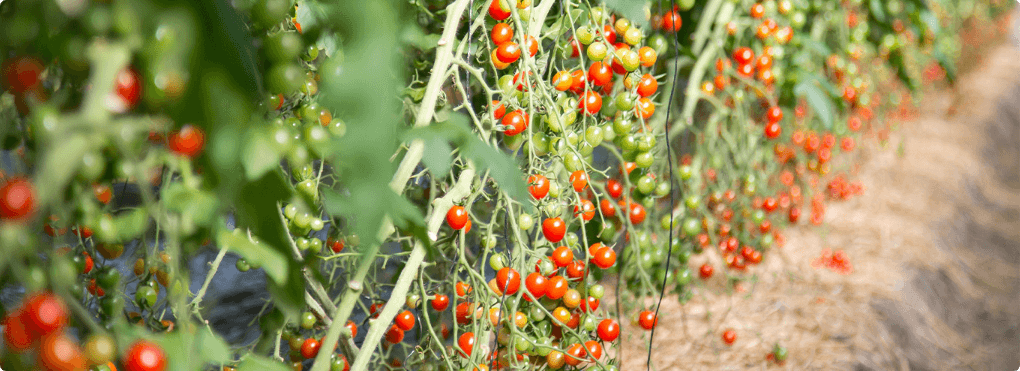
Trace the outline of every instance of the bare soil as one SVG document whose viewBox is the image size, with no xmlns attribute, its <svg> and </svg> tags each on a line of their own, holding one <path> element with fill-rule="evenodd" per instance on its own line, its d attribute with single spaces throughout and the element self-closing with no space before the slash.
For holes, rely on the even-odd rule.
<svg viewBox="0 0 1020 371">
<path fill-rule="evenodd" d="M 742 370 L 747 369 L 832 370 L 1014 370 L 1020 368 L 1020 48 L 997 42 L 998 46 L 986 47 L 952 89 L 944 88 L 927 92 L 919 106 L 920 116 L 896 129 L 884 145 L 872 140 L 863 144 L 858 154 L 859 172 L 853 176 L 866 186 L 864 194 L 846 202 L 829 204 L 823 227 L 799 227 L 788 231 L 788 244 L 772 252 L 756 270 L 757 281 L 745 283 L 746 292 L 732 293 L 721 279 L 710 280 L 687 305 L 679 305 L 675 297 L 664 299 L 653 348 L 654 370 Z M 648 342 L 641 340 L 639 328 L 624 324 L 623 370 L 644 370 Z M 826 249 L 846 251 L 855 270 L 847 276 L 810 265 Z M 783 366 L 767 363 L 766 356 L 777 342 L 788 349 L 789 358 Z M 731 347 L 720 341 L 720 333 L 733 328 L 739 336 Z M 698 257 L 720 266 L 718 255 Z M 692 260 L 691 266 L 699 266 L 703 260 Z"/>
</svg>

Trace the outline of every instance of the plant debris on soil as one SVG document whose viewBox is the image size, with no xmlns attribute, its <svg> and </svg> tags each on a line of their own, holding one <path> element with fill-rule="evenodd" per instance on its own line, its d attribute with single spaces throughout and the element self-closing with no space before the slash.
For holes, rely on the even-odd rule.
<svg viewBox="0 0 1020 371">
<path fill-rule="evenodd" d="M 791 228 L 787 243 L 756 268 L 755 278 L 734 286 L 718 279 L 709 281 L 683 306 L 675 296 L 664 299 L 652 349 L 653 370 L 731 370 L 754 369 L 818 370 L 1014 370 L 1020 367 L 1020 47 L 996 43 L 970 52 L 977 60 L 951 89 L 941 88 L 924 95 L 916 119 L 903 123 L 885 141 L 863 141 L 858 156 L 863 156 L 859 172 L 852 176 L 867 189 L 859 196 L 829 206 L 822 228 Z M 647 334 L 625 320 L 622 370 L 646 370 Z M 789 353 L 784 365 L 777 365 L 769 356 L 778 344 Z M 738 333 L 734 344 L 726 346 L 720 335 L 730 328 Z M 689 263 L 695 267 L 714 258 L 706 255 Z"/>
</svg>

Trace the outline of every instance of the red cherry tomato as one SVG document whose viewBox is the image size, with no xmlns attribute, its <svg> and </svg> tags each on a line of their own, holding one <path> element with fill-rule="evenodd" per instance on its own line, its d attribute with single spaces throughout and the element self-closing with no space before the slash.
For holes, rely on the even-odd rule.
<svg viewBox="0 0 1020 371">
<path fill-rule="evenodd" d="M 386 333 L 385 335 L 386 341 L 392 344 L 396 344 L 401 342 L 404 338 L 405 332 L 395 325 L 392 325 Z"/>
<path fill-rule="evenodd" d="M 591 257 L 592 261 L 599 267 L 603 269 L 607 269 L 611 267 L 616 263 L 617 255 L 613 249 L 607 247 L 599 250 Z"/>
<path fill-rule="evenodd" d="M 488 10 L 488 14 L 494 19 L 499 21 L 507 19 L 512 14 L 509 8 L 504 6 L 506 1 L 507 0 L 492 0 Z"/>
<path fill-rule="evenodd" d="M 45 292 L 33 295 L 25 300 L 21 318 L 25 323 L 27 329 L 37 335 L 46 335 L 61 329 L 68 323 L 68 308 L 61 299 L 52 293 Z"/>
<path fill-rule="evenodd" d="M 611 342 L 617 339 L 620 333 L 620 329 L 619 325 L 615 320 L 611 319 L 603 319 L 599 324 L 597 328 L 597 333 L 600 339 L 607 342 Z"/>
<path fill-rule="evenodd" d="M 573 260 L 574 255 L 571 249 L 566 246 L 559 246 L 552 252 L 551 259 L 558 269 L 564 267 L 570 264 Z"/>
<path fill-rule="evenodd" d="M 509 41 L 499 45 L 496 49 L 496 55 L 498 59 L 502 62 L 507 64 L 515 62 L 519 59 L 521 54 L 521 50 L 520 46 L 516 42 Z"/>
<path fill-rule="evenodd" d="M 476 341 L 475 336 L 472 332 L 467 332 L 458 337 L 458 345 L 461 356 L 468 357 L 472 356 L 474 346 Z"/>
<path fill-rule="evenodd" d="M 463 228 L 467 224 L 469 216 L 467 212 L 464 207 L 459 205 L 451 206 L 446 215 L 446 222 L 451 228 L 455 230 L 459 230 Z"/>
<path fill-rule="evenodd" d="M 579 109 L 588 115 L 594 115 L 600 111 L 602 107 L 602 100 L 601 95 L 594 91 L 589 90 L 582 93 L 579 100 Z"/>
<path fill-rule="evenodd" d="M 500 291 L 505 295 L 512 295 L 516 293 L 520 286 L 520 274 L 515 270 L 508 267 L 504 267 L 497 272 L 496 277 L 496 284 Z"/>
<path fill-rule="evenodd" d="M 550 299 L 557 300 L 563 297 L 569 289 L 569 283 L 564 277 L 560 276 L 552 276 L 548 281 L 546 285 L 546 296 Z"/>
<path fill-rule="evenodd" d="M 556 243 L 562 240 L 566 232 L 566 225 L 561 218 L 558 217 L 554 218 L 548 218 L 543 221 L 542 229 L 544 237 L 549 241 L 553 243 Z"/>
<path fill-rule="evenodd" d="M 311 338 L 307 338 L 303 343 L 300 349 L 301 356 L 307 359 L 315 358 L 317 355 L 322 344 L 317 339 Z"/>
<path fill-rule="evenodd" d="M 644 207 L 640 204 L 634 203 L 630 203 L 630 211 L 629 216 L 631 223 L 635 225 L 639 224 L 645 220 L 646 216 L 646 212 Z"/>
<path fill-rule="evenodd" d="M 739 65 L 746 65 L 754 59 L 754 52 L 750 48 L 746 47 L 740 47 L 734 51 L 733 56 L 734 61 Z"/>
<path fill-rule="evenodd" d="M 549 190 L 549 183 L 548 178 L 543 175 L 539 174 L 534 174 L 529 176 L 528 181 L 529 185 L 528 189 L 530 194 L 536 199 L 542 199 L 548 194 Z"/>
<path fill-rule="evenodd" d="M 582 170 L 579 170 L 572 172 L 568 179 L 576 192 L 581 192 L 587 187 L 589 178 L 587 173 Z"/>
<path fill-rule="evenodd" d="M 658 82 L 653 76 L 649 74 L 644 74 L 638 84 L 637 91 L 638 95 L 642 97 L 648 97 L 654 94 L 657 90 L 658 86 Z"/>
<path fill-rule="evenodd" d="M 602 357 L 603 353 L 603 348 L 598 342 L 591 340 L 585 342 L 585 347 L 588 355 L 594 360 L 598 360 Z"/>
<path fill-rule="evenodd" d="M 38 362 L 36 366 L 43 370 L 78 370 L 82 371 L 86 370 L 86 360 L 77 343 L 71 338 L 63 333 L 54 333 L 44 337 L 39 347 L 37 357 Z"/>
<path fill-rule="evenodd" d="M 449 304 L 449 296 L 441 294 L 436 294 L 431 303 L 433 309 L 437 311 L 443 311 L 447 309 Z"/>
<path fill-rule="evenodd" d="M 414 327 L 415 323 L 415 316 L 409 311 L 406 310 L 401 312 L 396 316 L 394 321 L 398 328 L 405 331 L 409 331 Z"/>
<path fill-rule="evenodd" d="M 540 273 L 532 272 L 527 277 L 525 281 L 525 285 L 528 290 L 534 298 L 540 298 L 546 294 L 548 283 L 548 281 L 545 276 L 541 275 Z"/>
<path fill-rule="evenodd" d="M 9 62 L 5 62 L 3 66 L 3 79 L 4 85 L 10 88 L 13 93 L 20 94 L 30 90 L 39 86 L 41 82 L 40 75 L 43 71 L 44 67 L 39 60 L 34 57 L 26 56 L 22 56 L 11 59 Z"/>
<path fill-rule="evenodd" d="M 603 86 L 607 84 L 612 80 L 613 72 L 609 66 L 601 62 L 593 62 L 588 70 L 588 79 L 594 86 Z"/>
<path fill-rule="evenodd" d="M 712 276 L 714 272 L 714 267 L 706 263 L 702 265 L 699 269 L 699 274 L 702 279 L 708 279 Z"/>
<path fill-rule="evenodd" d="M 615 180 L 611 179 L 606 182 L 606 190 L 609 195 L 613 198 L 618 198 L 622 195 L 623 191 L 623 185 L 619 182 Z"/>
<path fill-rule="evenodd" d="M 501 124 L 506 127 L 504 130 L 504 135 L 514 136 L 526 130 L 529 125 L 529 116 L 523 111 L 518 109 L 511 112 L 502 117 Z"/>
<path fill-rule="evenodd" d="M 639 313 L 638 322 L 641 327 L 646 330 L 650 330 L 657 325 L 657 316 L 653 312 L 645 310 Z"/>
<path fill-rule="evenodd" d="M 128 110 L 134 107 L 137 103 L 141 95 L 141 86 L 139 74 L 134 70 L 130 68 L 126 68 L 118 72 L 115 81 L 116 85 L 115 90 L 116 95 L 124 105 L 124 110 Z"/>
<path fill-rule="evenodd" d="M 722 335 L 722 339 L 727 345 L 731 345 L 735 342 L 736 338 L 736 333 L 734 330 L 730 329 L 725 331 Z"/>
<path fill-rule="evenodd" d="M 513 37 L 513 30 L 511 26 L 506 23 L 501 22 L 494 25 L 491 32 L 491 37 L 493 44 L 498 45 L 511 41 Z"/>
<path fill-rule="evenodd" d="M 196 157 L 202 152 L 205 142 L 205 134 L 201 129 L 192 125 L 185 125 L 179 132 L 172 133 L 168 139 L 168 147 L 174 153 L 188 157 Z"/>
<path fill-rule="evenodd" d="M 123 361 L 126 371 L 162 371 L 166 369 L 167 362 L 165 353 L 159 346 L 146 340 L 141 340 L 134 343 L 129 349 Z"/>
<path fill-rule="evenodd" d="M 21 221 L 26 219 L 31 215 L 35 208 L 35 191 L 34 187 L 30 181 L 19 178 L 12 178 L 5 183 L 0 189 L 0 219 L 15 221 Z"/>
</svg>

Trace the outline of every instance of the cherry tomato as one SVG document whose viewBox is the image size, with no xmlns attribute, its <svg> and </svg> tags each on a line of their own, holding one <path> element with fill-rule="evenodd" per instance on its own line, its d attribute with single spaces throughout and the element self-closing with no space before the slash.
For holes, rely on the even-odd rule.
<svg viewBox="0 0 1020 371">
<path fill-rule="evenodd" d="M 551 257 L 553 262 L 556 266 L 558 268 L 566 267 L 568 265 L 573 261 L 573 253 L 571 249 L 566 246 L 558 246 L 553 252 Z"/>
<path fill-rule="evenodd" d="M 740 47 L 734 51 L 733 56 L 734 61 L 739 65 L 746 65 L 750 63 L 754 58 L 754 52 L 750 48 L 746 47 Z"/>
<path fill-rule="evenodd" d="M 611 267 L 615 264 L 617 256 L 616 252 L 611 248 L 605 247 L 595 252 L 591 259 L 597 266 L 603 269 L 607 269 Z"/>
<path fill-rule="evenodd" d="M 572 88 L 574 82 L 572 77 L 570 73 L 566 71 L 558 71 L 553 78 L 553 84 L 558 91 L 566 91 Z"/>
<path fill-rule="evenodd" d="M 637 94 L 642 97 L 648 97 L 654 94 L 657 90 L 658 86 L 658 82 L 653 76 L 649 74 L 644 74 L 638 84 L 637 90 Z"/>
<path fill-rule="evenodd" d="M 646 310 L 639 313 L 638 318 L 638 323 L 642 328 L 646 330 L 650 330 L 657 325 L 657 318 L 655 314 L 651 311 Z"/>
<path fill-rule="evenodd" d="M 488 14 L 494 19 L 499 21 L 504 20 L 510 17 L 511 13 L 510 9 L 506 5 L 506 0 L 492 0 L 488 10 Z"/>
<path fill-rule="evenodd" d="M 593 219 L 595 215 L 595 209 L 594 205 L 591 201 L 586 199 L 582 199 L 580 206 L 574 206 L 574 210 L 575 216 L 581 216 L 585 221 L 589 221 Z"/>
<path fill-rule="evenodd" d="M 615 180 L 611 179 L 606 182 L 606 190 L 612 198 L 618 198 L 622 195 L 623 191 L 623 185 L 619 182 Z"/>
<path fill-rule="evenodd" d="M 705 263 L 699 269 L 699 274 L 702 279 L 710 279 L 714 272 L 714 269 L 712 265 Z"/>
<path fill-rule="evenodd" d="M 764 134 L 769 139 L 773 139 L 777 138 L 781 135 L 782 129 L 781 125 L 777 122 L 770 122 L 765 125 Z"/>
<path fill-rule="evenodd" d="M 727 345 L 731 345 L 735 342 L 736 338 L 736 332 L 731 329 L 727 329 L 722 335 L 722 339 Z"/>
<path fill-rule="evenodd" d="M 666 13 L 663 17 L 662 22 L 662 27 L 664 31 L 669 32 L 674 32 L 679 31 L 682 27 L 682 19 L 679 13 L 675 11 L 671 11 Z"/>
<path fill-rule="evenodd" d="M 588 355 L 594 360 L 598 360 L 602 357 L 603 353 L 603 348 L 598 342 L 591 340 L 585 342 L 585 347 Z"/>
<path fill-rule="evenodd" d="M 497 272 L 496 277 L 496 283 L 499 290 L 501 292 L 505 295 L 512 295 L 516 293 L 520 286 L 520 274 L 515 270 L 508 267 L 504 267 Z"/>
<path fill-rule="evenodd" d="M 21 221 L 26 219 L 31 215 L 35 208 L 35 190 L 33 185 L 30 181 L 20 178 L 12 178 L 5 183 L 0 189 L 0 219 L 15 221 Z"/>
<path fill-rule="evenodd" d="M 166 369 L 167 361 L 164 351 L 157 345 L 146 340 L 140 340 L 132 344 L 123 360 L 126 371 L 162 371 Z"/>
<path fill-rule="evenodd" d="M 356 324 L 353 321 L 349 320 L 348 321 L 345 325 L 345 327 L 349 330 L 351 334 L 351 338 L 352 338 L 356 337 L 358 333 L 358 329 Z"/>
<path fill-rule="evenodd" d="M 431 303 L 433 309 L 437 311 L 443 311 L 447 309 L 449 304 L 449 296 L 441 294 L 436 294 Z"/>
<path fill-rule="evenodd" d="M 513 37 L 513 30 L 509 24 L 500 22 L 494 25 L 491 32 L 491 37 L 493 44 L 498 45 L 511 41 Z"/>
<path fill-rule="evenodd" d="M 587 187 L 588 183 L 588 174 L 582 170 L 579 170 L 572 172 L 568 179 L 576 192 L 581 192 Z"/>
<path fill-rule="evenodd" d="M 37 366 L 43 370 L 73 370 L 84 371 L 86 368 L 86 362 L 85 358 L 76 342 L 68 336 L 62 333 L 56 333 L 44 337 L 38 351 L 37 358 L 38 362 Z"/>
<path fill-rule="evenodd" d="M 580 260 L 576 260 L 570 264 L 567 268 L 567 274 L 570 279 L 579 279 L 585 276 L 587 272 L 584 262 Z"/>
<path fill-rule="evenodd" d="M 394 321 L 398 328 L 404 331 L 409 331 L 414 327 L 415 323 L 415 318 L 413 314 L 409 311 L 406 310 L 399 313 L 396 317 Z"/>
<path fill-rule="evenodd" d="M 39 86 L 41 82 L 40 76 L 45 68 L 39 60 L 34 57 L 28 56 L 19 56 L 4 63 L 3 70 L 3 81 L 11 90 L 14 94 L 20 94 L 33 89 Z"/>
<path fill-rule="evenodd" d="M 405 332 L 395 325 L 392 325 L 386 333 L 385 336 L 386 341 L 392 344 L 396 344 L 401 342 L 404 338 Z"/>
<path fill-rule="evenodd" d="M 474 346 L 476 341 L 475 336 L 472 332 L 464 332 L 458 339 L 458 346 L 460 354 L 465 357 L 469 357 L 472 355 Z"/>
<path fill-rule="evenodd" d="M 560 241 L 564 238 L 566 231 L 566 225 L 561 218 L 557 217 L 555 218 L 548 218 L 543 221 L 542 227 L 544 236 L 549 242 L 556 243 Z"/>
<path fill-rule="evenodd" d="M 612 80 L 613 72 L 609 66 L 601 62 L 593 62 L 588 70 L 588 80 L 596 86 L 604 86 Z"/>
<path fill-rule="evenodd" d="M 646 213 L 645 208 L 641 204 L 635 203 L 630 203 L 630 209 L 629 216 L 631 223 L 635 225 L 639 224 L 644 221 L 646 217 Z"/>
<path fill-rule="evenodd" d="M 567 349 L 565 361 L 567 365 L 576 366 L 580 364 L 586 356 L 584 347 L 580 344 L 573 344 Z"/>
<path fill-rule="evenodd" d="M 123 110 L 129 110 L 137 104 L 141 95 L 141 86 L 139 74 L 133 69 L 126 68 L 118 72 L 115 81 L 116 85 L 115 90 L 116 95 L 120 100 L 123 105 Z"/>
<path fill-rule="evenodd" d="M 529 56 L 534 57 L 537 53 L 539 45 L 536 39 L 532 35 L 527 35 L 525 39 L 525 47 L 528 51 Z"/>
<path fill-rule="evenodd" d="M 594 91 L 588 90 L 583 93 L 580 97 L 579 102 L 579 109 L 588 115 L 594 115 L 600 111 L 602 107 L 602 100 L 601 95 Z"/>
<path fill-rule="evenodd" d="M 177 154 L 187 157 L 196 157 L 202 152 L 205 142 L 205 134 L 201 129 L 192 125 L 185 125 L 178 131 L 170 135 L 168 139 L 168 146 L 171 151 Z"/>
<path fill-rule="evenodd" d="M 3 321 L 3 332 L 4 346 L 12 351 L 20 353 L 26 351 L 31 348 L 32 344 L 35 339 L 27 327 L 27 323 L 23 318 L 23 309 L 19 309 L 8 314 Z"/>
<path fill-rule="evenodd" d="M 498 59 L 502 62 L 507 64 L 515 62 L 520 58 L 521 54 L 521 48 L 517 43 L 512 41 L 508 41 L 499 45 L 496 49 L 496 55 Z"/>
<path fill-rule="evenodd" d="M 611 342 L 617 339 L 620 333 L 620 329 L 619 325 L 615 320 L 606 318 L 602 320 L 599 324 L 597 328 L 597 333 L 600 339 L 607 342 Z"/>
<path fill-rule="evenodd" d="M 455 230 L 459 230 L 463 228 L 467 224 L 469 216 L 467 212 L 463 206 L 456 205 L 451 207 L 448 211 L 446 215 L 446 222 L 451 228 Z"/>
<path fill-rule="evenodd" d="M 308 359 L 315 358 L 317 355 L 322 344 L 317 340 L 313 338 L 307 338 L 305 340 L 300 348 L 300 352 L 303 358 Z M 389 337 L 386 338 L 389 340 Z"/>
<path fill-rule="evenodd" d="M 542 199 L 548 194 L 549 190 L 549 183 L 548 179 L 544 175 L 538 174 L 534 174 L 528 177 L 528 181 L 529 185 L 528 189 L 530 194 L 536 199 Z"/>
<path fill-rule="evenodd" d="M 535 299 L 540 298 L 546 294 L 548 283 L 546 277 L 539 273 L 533 272 L 528 275 L 525 281 L 525 285 L 527 289 Z"/>
<path fill-rule="evenodd" d="M 523 110 L 517 109 L 503 116 L 501 123 L 505 127 L 504 132 L 505 135 L 513 136 L 519 134 L 527 129 L 530 121 L 528 116 Z"/>
<path fill-rule="evenodd" d="M 552 276 L 548 281 L 546 285 L 546 296 L 550 299 L 557 300 L 561 298 L 565 295 L 569 288 L 569 283 L 564 277 L 560 276 Z"/>
</svg>

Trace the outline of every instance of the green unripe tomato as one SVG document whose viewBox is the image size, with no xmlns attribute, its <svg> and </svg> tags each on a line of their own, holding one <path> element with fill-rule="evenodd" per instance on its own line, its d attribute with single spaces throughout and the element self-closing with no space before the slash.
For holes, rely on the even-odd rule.
<svg viewBox="0 0 1020 371">
<path fill-rule="evenodd" d="M 687 11 L 691 9 L 694 5 L 695 4 L 695 0 L 679 0 L 677 4 L 678 4 L 679 9 L 682 11 Z"/>
<path fill-rule="evenodd" d="M 693 210 L 697 210 L 700 205 L 700 197 L 696 195 L 692 194 L 693 195 L 688 195 L 684 200 L 685 206 L 690 209 Z"/>
<path fill-rule="evenodd" d="M 93 151 L 87 151 L 82 155 L 78 175 L 79 178 L 87 182 L 91 182 L 96 180 L 103 175 L 105 168 L 105 162 L 102 156 Z"/>
<path fill-rule="evenodd" d="M 663 35 L 659 34 L 655 34 L 650 38 L 648 39 L 647 46 L 652 47 L 656 52 L 657 56 L 663 56 L 669 49 L 669 43 Z"/>
<path fill-rule="evenodd" d="M 588 156 L 592 155 L 594 150 L 594 146 L 590 143 L 586 141 L 582 141 L 577 147 L 578 152 L 582 155 L 586 157 L 587 162 L 591 162 L 591 160 L 587 158 Z"/>
<path fill-rule="evenodd" d="M 643 35 L 640 29 L 632 27 L 625 31 L 624 36 L 624 41 L 628 44 L 632 45 L 636 45 L 640 42 L 643 37 Z"/>
<path fill-rule="evenodd" d="M 621 53 L 618 53 L 620 63 L 627 72 L 634 71 L 639 67 L 641 62 L 639 54 L 635 51 L 632 50 Z"/>
<path fill-rule="evenodd" d="M 304 83 L 304 74 L 301 67 L 295 64 L 277 64 L 270 69 L 267 76 L 268 84 L 270 91 L 273 92 L 288 95 L 298 90 Z"/>
<path fill-rule="evenodd" d="M 343 137 L 346 133 L 347 128 L 345 122 L 337 118 L 333 118 L 327 126 L 327 131 L 332 135 L 337 138 Z"/>
<path fill-rule="evenodd" d="M 135 301 L 141 306 L 148 308 L 150 308 L 155 305 L 158 295 L 155 289 L 150 286 L 144 285 L 139 285 L 136 291 L 135 296 Z"/>
<path fill-rule="evenodd" d="M 651 193 L 654 189 L 655 185 L 655 181 L 654 177 L 648 174 L 641 177 L 637 182 L 637 188 L 641 193 L 646 194 Z"/>
<path fill-rule="evenodd" d="M 684 235 L 689 237 L 697 235 L 701 230 L 701 223 L 695 217 L 689 217 L 684 220 L 683 229 Z"/>
<path fill-rule="evenodd" d="M 300 53 L 303 47 L 303 43 L 299 35 L 295 32 L 280 32 L 267 36 L 263 48 L 267 57 L 274 63 L 284 63 L 293 61 Z"/>
<path fill-rule="evenodd" d="M 551 141 L 547 135 L 543 132 L 539 132 L 532 135 L 532 139 L 531 143 L 536 155 L 543 156 L 549 153 L 549 146 Z"/>
<path fill-rule="evenodd" d="M 518 221 L 518 225 L 521 229 L 526 231 L 531 229 L 534 225 L 534 218 L 529 214 L 523 213 L 519 215 Z"/>
<path fill-rule="evenodd" d="M 417 308 L 420 305 L 421 301 L 421 296 L 417 294 L 409 294 L 406 299 L 405 304 L 408 308 L 413 309 Z"/>
<path fill-rule="evenodd" d="M 315 181 L 311 179 L 308 179 L 300 182 L 296 185 L 297 190 L 303 195 L 313 199 L 317 199 L 317 192 L 318 194 L 317 186 Z M 311 222 L 309 219 L 309 223 Z"/>
<path fill-rule="evenodd" d="M 636 156 L 634 161 L 638 168 L 648 168 L 652 166 L 654 162 L 654 155 L 650 152 L 641 152 Z"/>
<path fill-rule="evenodd" d="M 521 336 L 516 338 L 514 342 L 515 349 L 520 352 L 526 352 L 531 349 L 532 345 L 525 337 Z"/>
<path fill-rule="evenodd" d="M 581 157 L 577 154 L 571 152 L 563 155 L 563 160 L 564 166 L 568 172 L 572 172 L 583 169 L 583 161 Z"/>
<path fill-rule="evenodd" d="M 112 295 L 107 295 L 100 299 L 100 308 L 106 316 L 113 316 L 122 312 L 124 305 L 124 301 L 120 295 L 114 295 L 110 294 Z"/>
<path fill-rule="evenodd" d="M 575 246 L 578 244 L 579 240 L 578 236 L 576 234 L 572 233 L 567 233 L 564 238 L 564 240 L 568 246 Z"/>
<path fill-rule="evenodd" d="M 308 239 L 308 252 L 313 255 L 318 254 L 321 250 L 323 246 L 323 242 L 321 239 L 313 237 L 313 238 Z"/>
<path fill-rule="evenodd" d="M 654 193 L 657 197 L 664 197 L 670 193 L 671 186 L 668 180 L 663 181 L 658 183 L 655 188 Z"/>
<path fill-rule="evenodd" d="M 96 278 L 97 284 L 105 289 L 111 290 L 117 287 L 120 281 L 121 277 L 120 271 L 113 267 L 109 267 L 104 269 L 100 272 Z"/>
<path fill-rule="evenodd" d="M 511 96 L 517 93 L 516 87 L 514 85 L 513 80 L 513 76 L 508 74 L 509 75 L 504 75 L 499 78 L 497 82 L 504 95 Z"/>
<path fill-rule="evenodd" d="M 618 137 L 618 145 L 623 152 L 632 152 L 637 150 L 637 140 L 635 135 L 631 134 L 625 134 Z"/>
<path fill-rule="evenodd" d="M 605 288 L 601 285 L 599 284 L 595 284 L 591 286 L 590 286 L 588 290 L 589 296 L 590 296 L 596 299 L 600 299 L 604 296 L 605 292 Z"/>
<path fill-rule="evenodd" d="M 250 266 L 245 259 L 239 259 L 235 262 L 235 266 L 238 271 L 243 272 L 247 272 L 250 268 Z"/>
<path fill-rule="evenodd" d="M 603 61 L 607 57 L 608 53 L 608 48 L 605 43 L 601 42 L 596 42 L 588 46 L 586 52 L 590 60 L 595 61 Z"/>
<path fill-rule="evenodd" d="M 759 209 L 754 211 L 751 216 L 752 216 L 752 220 L 756 223 L 760 223 L 765 220 L 765 215 L 764 211 Z"/>
<path fill-rule="evenodd" d="M 634 106 L 636 101 L 636 96 L 632 93 L 628 91 L 625 91 L 620 93 L 616 96 L 615 103 L 616 108 L 621 111 L 627 111 L 632 110 Z M 620 119 L 623 117 L 619 117 L 616 119 Z"/>
<path fill-rule="evenodd" d="M 565 132 L 563 137 L 566 139 L 568 144 L 572 147 L 576 147 L 578 144 L 580 140 L 580 138 L 577 132 L 570 130 L 572 131 L 569 131 Z"/>
<path fill-rule="evenodd" d="M 763 235 L 759 244 L 763 249 L 767 249 L 771 247 L 772 246 L 774 242 L 774 238 L 772 234 L 767 234 Z"/>
<path fill-rule="evenodd" d="M 670 228 L 671 220 L 670 215 L 663 215 L 661 219 L 660 220 L 660 224 L 661 228 L 665 230 L 669 230 Z"/>
<path fill-rule="evenodd" d="M 593 145 L 597 145 L 602 143 L 603 139 L 603 130 L 601 127 L 593 125 L 588 127 L 585 131 L 585 141 Z"/>
<path fill-rule="evenodd" d="M 309 46 L 308 46 L 305 54 L 303 57 L 304 60 L 308 62 L 314 61 L 318 56 L 319 54 L 319 48 L 315 45 L 311 45 Z"/>
<path fill-rule="evenodd" d="M 298 209 L 296 205 L 290 204 L 289 204 L 284 207 L 284 215 L 287 219 L 292 220 L 297 216 Z"/>
<path fill-rule="evenodd" d="M 483 239 L 481 243 L 483 248 L 490 249 L 496 247 L 497 241 L 496 237 L 490 234 Z"/>
<path fill-rule="evenodd" d="M 313 328 L 317 321 L 315 315 L 310 312 L 304 312 L 302 315 L 300 325 L 302 328 L 308 330 Z"/>
<path fill-rule="evenodd" d="M 528 317 L 529 316 L 532 322 L 536 322 L 543 321 L 546 317 L 545 312 L 538 306 L 530 306 Z"/>
<path fill-rule="evenodd" d="M 590 332 L 594 331 L 596 328 L 597 324 L 596 322 L 591 315 L 585 315 L 583 320 L 582 321 L 582 325 L 585 331 Z"/>
<path fill-rule="evenodd" d="M 593 22 L 597 24 L 601 24 L 605 22 L 607 13 L 605 9 L 601 7 L 593 7 L 590 11 L 590 16 Z"/>
<path fill-rule="evenodd" d="M 616 134 L 613 128 L 611 123 L 606 123 L 601 127 L 603 135 L 603 141 L 607 143 L 612 142 L 616 138 Z"/>
<path fill-rule="evenodd" d="M 678 273 L 674 276 L 676 284 L 682 286 L 686 285 L 690 283 L 692 279 L 690 269 L 685 268 L 678 271 Z"/>
<path fill-rule="evenodd" d="M 550 179 L 549 186 L 549 191 L 548 195 L 553 198 L 559 198 L 561 194 L 561 189 L 559 183 L 552 179 Z"/>
<path fill-rule="evenodd" d="M 599 239 L 603 242 L 608 243 L 616 239 L 616 228 L 610 223 L 608 223 L 603 225 L 601 230 L 598 235 Z"/>
<path fill-rule="evenodd" d="M 594 40 L 595 34 L 592 29 L 586 26 L 577 27 L 575 35 L 576 39 L 583 45 L 587 45 L 591 44 Z"/>
<path fill-rule="evenodd" d="M 538 263 L 539 274 L 540 273 L 547 276 L 551 275 L 556 269 L 555 265 L 548 259 L 541 259 Z"/>
<path fill-rule="evenodd" d="M 506 267 L 504 255 L 500 254 L 494 254 L 490 256 L 489 263 L 490 267 L 494 271 L 498 271 L 503 268 Z"/>
<path fill-rule="evenodd" d="M 656 142 L 654 135 L 646 133 L 637 137 L 637 150 L 643 152 L 652 150 L 655 146 Z"/>
<path fill-rule="evenodd" d="M 325 225 L 324 221 L 318 218 L 312 218 L 311 222 L 310 223 L 310 229 L 314 231 L 319 231 L 323 229 Z"/>
</svg>

